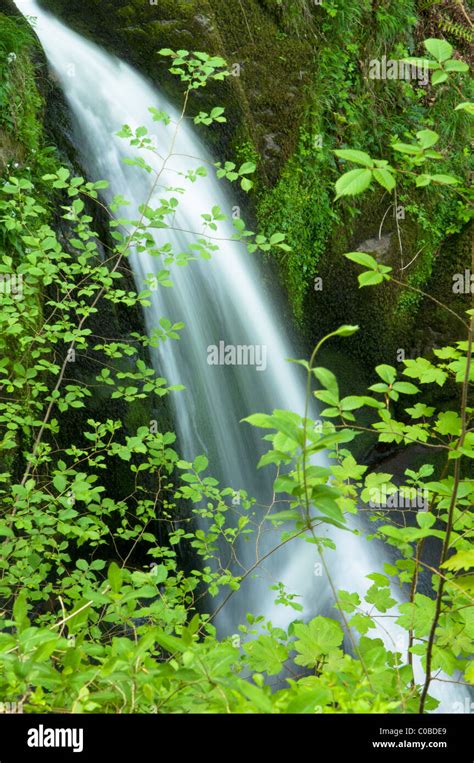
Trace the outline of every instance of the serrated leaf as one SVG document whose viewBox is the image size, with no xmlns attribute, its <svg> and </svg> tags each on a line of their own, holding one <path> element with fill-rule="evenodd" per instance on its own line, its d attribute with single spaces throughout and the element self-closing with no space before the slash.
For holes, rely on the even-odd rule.
<svg viewBox="0 0 474 763">
<path fill-rule="evenodd" d="M 369 254 L 362 252 L 351 252 L 343 254 L 346 258 L 356 263 L 375 271 L 378 266 L 377 260 Z"/>
<path fill-rule="evenodd" d="M 344 637 L 343 631 L 339 623 L 329 618 L 317 616 L 307 624 L 296 624 L 293 629 L 297 639 L 293 644 L 298 654 L 295 660 L 296 663 L 307 667 L 312 667 L 317 664 L 323 655 L 327 655 L 332 651 L 338 648 L 342 642 Z"/>
<path fill-rule="evenodd" d="M 361 193 L 369 187 L 372 179 L 372 172 L 367 169 L 356 169 L 348 172 L 341 176 L 336 183 L 336 199 L 348 195 L 356 195 Z"/>
<path fill-rule="evenodd" d="M 378 169 L 373 170 L 373 175 L 375 180 L 385 189 L 390 192 L 395 188 L 396 184 L 395 178 L 392 173 L 385 169 Z"/>
<path fill-rule="evenodd" d="M 474 549 L 469 549 L 464 551 L 459 551 L 447 560 L 441 565 L 444 568 L 452 571 L 467 570 L 474 568 Z"/>
<path fill-rule="evenodd" d="M 367 271 L 358 275 L 358 280 L 361 288 L 367 286 L 371 286 L 376 285 L 383 282 L 384 278 L 382 274 L 378 272 Z"/>
<path fill-rule="evenodd" d="M 285 646 L 269 635 L 261 635 L 259 638 L 252 641 L 248 641 L 244 646 L 244 650 L 248 656 L 250 667 L 257 672 L 265 672 L 269 675 L 276 675 L 281 672 L 284 663 L 288 657 L 288 652 Z"/>
<path fill-rule="evenodd" d="M 348 149 L 347 149 L 333 151 L 339 158 L 359 164 L 361 164 L 366 167 L 372 167 L 374 163 L 370 156 L 365 152 L 357 150 Z"/>
</svg>

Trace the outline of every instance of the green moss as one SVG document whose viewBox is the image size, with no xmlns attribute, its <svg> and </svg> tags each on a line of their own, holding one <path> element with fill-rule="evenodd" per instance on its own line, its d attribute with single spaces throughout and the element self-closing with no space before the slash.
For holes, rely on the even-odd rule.
<svg viewBox="0 0 474 763">
<path fill-rule="evenodd" d="M 33 150 L 38 149 L 42 132 L 42 110 L 43 104 L 36 85 L 34 67 L 30 57 L 30 52 L 35 45 L 35 39 L 23 18 L 9 17 L 0 13 L 0 165 L 4 166 L 9 159 L 20 159 Z"/>
<path fill-rule="evenodd" d="M 389 206 L 394 202 L 380 188 L 350 200 L 333 201 L 335 180 L 350 167 L 335 159 L 333 149 L 350 147 L 367 151 L 376 158 L 394 159 L 389 146 L 394 135 L 409 142 L 418 130 L 428 127 L 439 130 L 445 158 L 436 163 L 436 171 L 466 176 L 469 166 L 462 147 L 468 143 L 468 117 L 452 110 L 459 95 L 448 89 L 438 91 L 435 102 L 413 83 L 369 80 L 364 65 L 383 54 L 396 59 L 418 51 L 419 41 L 428 35 L 420 24 L 414 32 L 418 20 L 413 2 L 406 0 L 402 3 L 386 2 L 374 7 L 366 3 L 333 3 L 330 23 L 323 18 L 320 33 L 332 32 L 320 46 L 299 143 L 274 188 L 261 190 L 258 201 L 258 220 L 267 233 L 280 228 L 286 233 L 293 252 L 279 257 L 280 269 L 298 320 L 306 330 L 310 342 L 346 320 L 361 325 L 360 336 L 351 340 L 349 353 L 371 366 L 382 359 L 393 360 L 397 348 L 411 348 L 415 330 L 429 331 L 423 296 L 392 287 L 359 290 L 356 275 L 359 271 L 342 258 L 344 252 L 358 247 L 365 239 L 378 238 L 380 232 L 393 235 L 387 261 L 401 278 L 420 290 L 427 290 L 447 232 L 459 233 L 465 221 L 458 219 L 457 202 L 450 190 L 431 187 L 425 191 L 400 184 L 398 202 L 405 207 L 406 218 L 397 225 Z M 323 292 L 314 292 L 314 277 L 322 278 Z M 289 11 L 303 3 L 278 3 Z"/>
<path fill-rule="evenodd" d="M 337 214 L 332 207 L 329 183 L 324 183 L 325 165 L 324 153 L 311 148 L 311 136 L 306 133 L 302 136 L 300 145 L 294 156 L 289 161 L 275 187 L 261 194 L 258 205 L 259 226 L 269 235 L 278 230 L 283 231 L 292 250 L 280 258 L 280 264 L 296 318 L 301 322 L 303 318 L 303 306 L 305 294 L 312 284 L 317 273 L 320 260 L 327 251 L 333 223 L 337 218 Z"/>
</svg>

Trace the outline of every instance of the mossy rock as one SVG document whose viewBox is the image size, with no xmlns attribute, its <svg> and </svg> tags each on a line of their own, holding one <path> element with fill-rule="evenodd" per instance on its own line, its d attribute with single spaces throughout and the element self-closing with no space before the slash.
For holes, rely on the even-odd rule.
<svg viewBox="0 0 474 763">
<path fill-rule="evenodd" d="M 203 98 L 204 105 L 218 102 L 226 106 L 228 114 L 227 134 L 222 137 L 223 130 L 218 130 L 218 137 L 208 130 L 204 133 L 222 158 L 233 146 L 236 130 L 244 133 L 261 155 L 261 176 L 266 181 L 275 181 L 284 163 L 294 150 L 298 136 L 298 129 L 305 103 L 304 83 L 309 81 L 309 70 L 314 59 L 314 51 L 308 41 L 287 33 L 272 13 L 265 9 L 255 0 L 249 0 L 245 5 L 217 0 L 181 0 L 161 0 L 156 6 L 140 2 L 111 2 L 99 0 L 42 0 L 42 5 L 56 14 L 80 32 L 103 44 L 107 49 L 133 64 L 154 81 L 176 103 L 180 103 L 182 95 L 180 83 L 167 70 L 168 63 L 157 53 L 162 48 L 179 49 L 185 47 L 223 56 L 230 66 L 240 66 L 240 75 L 228 79 L 224 86 L 218 83 L 209 87 Z"/>
</svg>

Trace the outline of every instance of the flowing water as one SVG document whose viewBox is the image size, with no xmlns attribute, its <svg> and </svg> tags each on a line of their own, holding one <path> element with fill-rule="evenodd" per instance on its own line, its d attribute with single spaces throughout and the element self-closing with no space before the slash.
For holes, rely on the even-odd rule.
<svg viewBox="0 0 474 763">
<path fill-rule="evenodd" d="M 163 316 L 186 324 L 180 342 L 167 342 L 152 358 L 156 371 L 172 384 L 183 383 L 187 390 L 173 393 L 172 402 L 181 451 L 189 460 L 199 453 L 207 453 L 211 473 L 225 486 L 245 490 L 264 507 L 272 501 L 271 467 L 257 473 L 256 464 L 262 451 L 261 432 L 239 421 L 248 414 L 282 408 L 304 413 L 304 370 L 285 360 L 292 355 L 283 317 L 271 296 L 263 294 L 262 279 L 257 266 L 241 244 L 227 240 L 234 232 L 229 223 L 219 227 L 219 250 L 210 261 L 199 260 L 186 267 L 171 266 L 174 289 L 160 288 L 152 294 L 152 306 L 144 312 L 149 333 Z M 152 106 L 167 112 L 175 123 L 180 114 L 158 90 L 132 68 L 85 39 L 42 10 L 34 0 L 17 0 L 16 5 L 25 15 L 37 17 L 36 31 L 67 99 L 73 121 L 73 140 L 82 165 L 91 179 L 106 179 L 110 182 L 109 199 L 119 193 L 132 202 L 124 214 L 132 218 L 150 193 L 152 181 L 144 171 L 123 164 L 123 159 L 132 155 L 134 150 L 114 133 L 124 124 L 147 126 L 163 156 L 168 153 L 175 127 L 152 122 L 148 109 Z M 225 606 L 216 620 L 221 634 L 233 633 L 248 611 L 265 616 L 284 628 L 296 615 L 292 609 L 274 605 L 275 594 L 268 586 L 282 580 L 290 592 L 300 594 L 304 618 L 325 610 L 330 600 L 328 586 L 315 573 L 315 551 L 313 546 L 297 539 L 268 558 Z M 169 186 L 185 188 L 173 224 L 174 230 L 165 233 L 175 252 L 184 252 L 196 237 L 185 232 L 202 232 L 202 217 L 216 204 L 231 217 L 233 202 L 211 172 L 193 185 L 178 174 L 213 160 L 186 120 L 179 130 L 171 159 L 160 179 L 160 187 L 154 192 L 154 200 L 171 197 Z M 368 587 L 365 575 L 381 568 L 384 560 L 381 548 L 347 532 L 338 533 L 338 551 L 327 554 L 335 586 L 363 594 Z M 223 342 L 227 345 L 254 346 L 261 353 L 255 365 L 208 365 L 208 348 Z M 143 252 L 130 258 L 138 289 L 146 288 L 145 279 L 163 268 L 157 259 Z M 379 632 L 390 647 L 403 648 L 404 635 L 397 626 L 390 626 L 390 635 Z M 449 713 L 455 699 L 463 700 L 463 691 L 454 693 L 447 683 L 443 689 L 443 709 Z M 246 568 L 255 560 L 255 543 L 239 545 L 239 555 Z M 261 554 L 277 543 L 277 534 L 265 531 L 262 539 Z M 161 160 L 145 158 L 158 170 L 162 164 Z"/>
</svg>

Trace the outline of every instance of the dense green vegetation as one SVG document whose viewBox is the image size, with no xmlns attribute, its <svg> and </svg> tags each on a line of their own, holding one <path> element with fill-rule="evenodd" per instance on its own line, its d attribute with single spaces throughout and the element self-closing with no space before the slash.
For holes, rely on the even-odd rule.
<svg viewBox="0 0 474 763">
<path fill-rule="evenodd" d="M 336 375 L 319 363 L 321 346 L 334 339 L 350 346 L 360 331 L 348 306 L 344 325 L 319 340 L 309 362 L 299 361 L 307 378 L 307 409 L 304 418 L 289 410 L 250 416 L 246 423 L 269 431 L 261 467 L 275 470 L 279 510 L 268 513 L 243 492 L 240 506 L 233 502 L 235 491 L 209 476 L 207 459 L 198 453 L 192 463 L 181 459 L 174 432 L 140 426 L 129 432 L 135 406 L 150 397 L 164 402 L 173 388 L 148 365 L 147 347 L 178 340 L 182 326 L 163 320 L 152 339 L 137 329 L 129 341 L 98 339 L 91 326 L 106 303 L 123 312 L 148 308 L 150 292 L 136 293 L 129 283 L 126 264 L 130 251 L 153 251 L 164 267 L 155 274 L 159 285 L 169 287 L 169 267 L 177 254 L 153 241 L 152 228 L 167 229 L 180 199 L 154 207 L 144 198 L 140 220 L 127 219 L 125 199 L 113 199 L 105 225 L 100 193 L 107 181 L 88 182 L 42 150 L 41 105 L 25 49 L 31 42 L 20 22 L 0 17 L 3 95 L 7 107 L 2 129 L 6 151 L 0 209 L 2 231 L 1 358 L 1 582 L 0 686 L 3 700 L 31 712 L 273 712 L 277 713 L 428 712 L 437 708 L 430 691 L 441 669 L 451 681 L 474 682 L 471 657 L 474 625 L 472 525 L 474 440 L 472 399 L 474 310 L 436 304 L 459 328 L 459 337 L 426 357 L 376 365 L 374 382 L 364 394 L 342 393 Z M 351 47 L 332 64 L 323 51 L 320 76 L 329 102 L 311 106 L 312 130 L 304 126 L 301 140 L 272 191 L 263 192 L 258 174 L 255 185 L 269 229 L 255 236 L 238 218 L 234 237 L 250 250 L 285 258 L 287 283 L 300 315 L 304 286 L 317 272 L 335 223 L 355 217 L 373 190 L 404 201 L 427 236 L 426 255 L 407 279 L 394 259 L 382 261 L 368 252 L 340 250 L 340 268 L 368 291 L 365 304 L 376 304 L 378 291 L 389 287 L 399 316 L 414 310 L 432 264 L 433 246 L 465 226 L 470 216 L 466 145 L 460 143 L 474 107 L 463 97 L 467 68 L 445 40 L 427 39 L 423 55 L 438 74 L 422 98 L 408 83 L 391 82 L 400 116 L 369 133 L 358 128 L 358 116 L 372 120 L 366 94 L 349 81 L 360 50 L 348 37 Z M 210 603 L 220 593 L 225 604 L 252 570 L 229 569 L 222 548 L 237 551 L 241 537 L 258 544 L 259 529 L 267 522 L 282 528 L 282 544 L 310 543 L 334 593 L 334 616 L 301 620 L 298 592 L 278 588 L 274 595 L 295 617 L 286 631 L 252 613 L 232 638 L 217 640 Z M 333 588 L 327 560 L 358 512 L 373 520 L 371 534 L 397 550 L 396 560 L 370 576 L 365 596 Z M 185 94 L 186 116 L 203 112 L 203 85 L 223 87 L 229 71 L 221 56 L 162 50 Z M 416 444 L 423 447 L 424 466 L 406 469 L 401 485 L 390 473 L 371 471 L 355 457 L 352 444 L 362 433 L 371 443 L 395 445 L 402 454 Z M 247 144 L 237 163 L 216 167 L 219 175 L 250 192 L 257 151 Z M 362 19 L 364 6 L 333 7 L 322 33 L 339 35 Z M 131 132 L 125 125 L 120 133 L 133 147 L 131 162 L 152 173 L 146 153 L 155 150 L 145 127 Z M 313 12 L 305 2 L 285 4 L 284 22 L 297 38 L 305 33 L 300 20 Z M 89 383 L 68 379 L 68 364 L 75 352 L 86 358 L 95 370 Z M 408 648 L 382 641 L 387 616 L 407 633 Z M 401 17 L 377 11 L 385 41 L 394 41 Z M 337 102 L 345 138 L 324 121 Z M 214 254 L 214 244 L 204 234 L 197 250 L 205 260 Z M 439 560 L 428 564 L 422 549 L 438 540 Z M 220 107 L 195 121 L 221 123 Z M 319 132 L 330 136 L 316 153 L 309 148 Z M 311 398 L 321 404 L 320 421 L 310 419 Z M 110 416 L 105 400 L 122 405 L 120 416 Z M 328 466 L 315 466 L 314 456 L 326 450 Z M 284 687 L 273 689 L 268 677 L 285 676 Z M 398 604 L 392 592 L 409 589 L 407 601 Z M 192 268 L 193 253 L 179 261 Z M 100 257 L 100 244 L 108 248 L 107 261 Z M 61 234 L 61 225 L 70 231 L 67 245 Z M 203 167 L 186 182 L 199 182 Z M 77 415 L 84 426 L 70 428 Z M 276 17 L 284 4 L 272 3 Z M 57 205 L 61 224 L 51 213 Z M 411 50 L 396 50 L 405 59 Z M 155 110 L 158 122 L 167 116 Z"/>
</svg>

